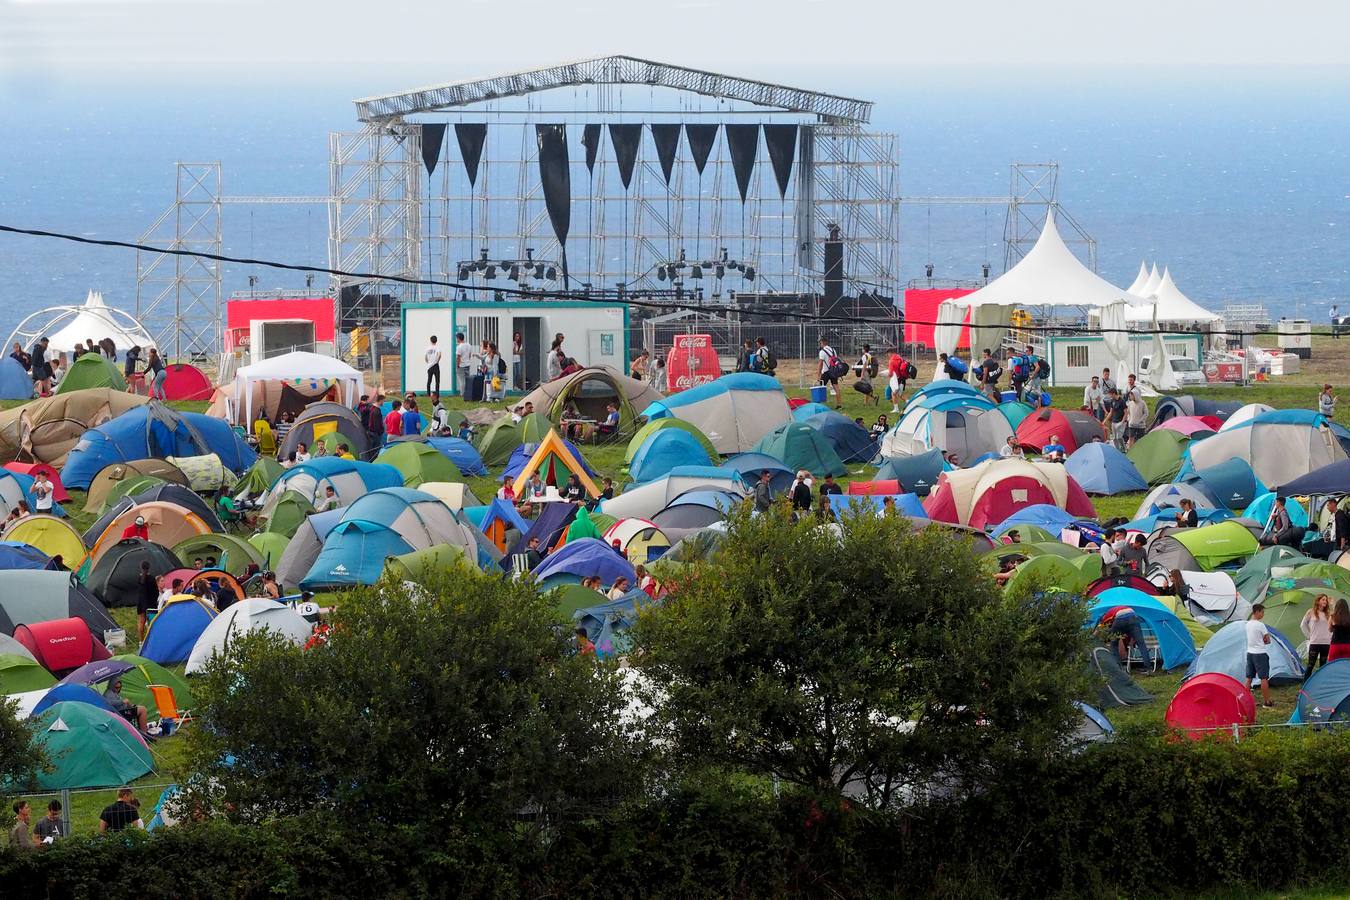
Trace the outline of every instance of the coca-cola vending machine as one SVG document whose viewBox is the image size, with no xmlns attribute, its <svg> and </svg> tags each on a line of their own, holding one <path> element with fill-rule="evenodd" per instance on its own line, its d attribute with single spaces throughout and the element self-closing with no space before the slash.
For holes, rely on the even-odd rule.
<svg viewBox="0 0 1350 900">
<path fill-rule="evenodd" d="M 720 361 L 711 336 L 704 334 L 683 334 L 675 336 L 673 346 L 667 357 L 667 393 L 675 393 L 695 386 L 713 381 L 721 375 Z"/>
</svg>

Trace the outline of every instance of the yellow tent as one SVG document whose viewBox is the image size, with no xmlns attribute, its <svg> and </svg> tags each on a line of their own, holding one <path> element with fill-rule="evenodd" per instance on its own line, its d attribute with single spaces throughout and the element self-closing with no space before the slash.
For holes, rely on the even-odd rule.
<svg viewBox="0 0 1350 900">
<path fill-rule="evenodd" d="M 536 471 L 540 472 L 542 481 L 547 484 L 561 485 L 563 480 L 559 478 L 559 468 L 564 469 L 570 474 L 576 475 L 589 496 L 597 499 L 601 493 L 588 475 L 585 468 L 554 430 L 550 429 L 541 441 L 533 454 L 514 482 L 513 489 L 517 497 L 521 496 L 526 484 Z"/>
<path fill-rule="evenodd" d="M 51 557 L 61 555 L 63 564 L 72 571 L 78 570 L 86 557 L 86 550 L 79 532 L 64 519 L 48 515 L 31 515 L 12 524 L 0 536 L 3 540 L 29 544 Z"/>
</svg>

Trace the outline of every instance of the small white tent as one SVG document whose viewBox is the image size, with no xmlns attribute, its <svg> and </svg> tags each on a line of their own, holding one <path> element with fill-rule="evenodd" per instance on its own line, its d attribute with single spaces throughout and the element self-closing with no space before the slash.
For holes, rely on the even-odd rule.
<svg viewBox="0 0 1350 900">
<path fill-rule="evenodd" d="M 255 388 L 259 386 L 292 384 L 306 389 L 338 387 L 338 401 L 349 407 L 354 407 L 362 387 L 362 375 L 351 366 L 335 358 L 304 351 L 295 351 L 241 368 L 235 374 L 233 398 L 227 403 L 230 419 L 234 421 L 251 422 L 254 408 Z"/>
<path fill-rule="evenodd" d="M 35 338 L 45 335 L 49 337 L 49 349 L 63 353 L 72 353 L 78 343 L 82 348 L 91 337 L 96 343 L 110 337 L 120 354 L 134 346 L 140 346 L 143 350 L 155 346 L 155 342 L 135 318 L 123 310 L 107 306 L 100 292 L 90 291 L 83 306 L 57 306 L 34 313 L 23 321 L 9 341 L 19 340 L 27 346 L 25 338 L 31 335 Z"/>
<path fill-rule="evenodd" d="M 1150 295 L 1156 307 L 1156 321 L 1163 327 L 1181 325 L 1212 324 L 1221 320 L 1220 316 L 1203 308 L 1187 297 L 1178 289 L 1170 275 L 1170 271 L 1165 268 L 1156 289 Z M 1135 306 L 1126 309 L 1126 318 L 1130 323 L 1151 322 L 1155 319 L 1151 306 Z"/>
</svg>

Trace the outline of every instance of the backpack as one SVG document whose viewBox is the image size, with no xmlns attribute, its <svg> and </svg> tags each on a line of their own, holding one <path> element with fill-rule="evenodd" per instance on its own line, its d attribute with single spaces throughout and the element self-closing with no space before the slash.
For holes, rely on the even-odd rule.
<svg viewBox="0 0 1350 900">
<path fill-rule="evenodd" d="M 915 364 L 911 362 L 906 362 L 904 368 L 904 377 L 900 380 L 905 381 L 916 379 L 918 376 L 918 370 Z"/>
<path fill-rule="evenodd" d="M 503 375 L 507 373 L 507 367 L 504 358 L 498 355 L 497 366 L 497 375 Z"/>
<path fill-rule="evenodd" d="M 954 356 L 948 356 L 947 364 L 952 371 L 963 375 L 968 372 L 968 366 L 965 361 L 958 357 Z"/>
<path fill-rule="evenodd" d="M 1037 376 L 1042 379 L 1050 377 L 1050 365 L 1047 359 L 1039 358 L 1036 363 Z"/>
<path fill-rule="evenodd" d="M 1028 361 L 1026 357 L 1018 355 L 1014 357 L 1012 361 L 1012 373 L 1014 378 L 1018 380 L 1025 380 L 1028 375 Z"/>
<path fill-rule="evenodd" d="M 767 345 L 763 348 L 764 352 L 762 360 L 762 371 L 769 373 L 773 373 L 776 369 L 777 360 L 772 350 Z"/>
<path fill-rule="evenodd" d="M 375 404 L 371 404 L 367 407 L 364 425 L 366 431 L 371 434 L 378 436 L 384 433 L 383 415 L 379 406 Z"/>
</svg>

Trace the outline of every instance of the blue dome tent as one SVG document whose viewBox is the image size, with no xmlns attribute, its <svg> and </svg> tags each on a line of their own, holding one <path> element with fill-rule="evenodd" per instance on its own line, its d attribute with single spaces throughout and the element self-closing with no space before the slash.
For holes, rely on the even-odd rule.
<svg viewBox="0 0 1350 900">
<path fill-rule="evenodd" d="M 305 590 L 333 589 L 372 584 L 378 581 L 383 572 L 386 558 L 410 553 L 417 550 L 389 526 L 357 519 L 340 522 L 327 536 L 318 557 L 298 586 Z"/>
<path fill-rule="evenodd" d="M 1177 615 L 1155 598 L 1135 589 L 1124 587 L 1116 587 L 1104 591 L 1093 598 L 1094 603 L 1088 611 L 1087 627 L 1094 628 L 1106 612 L 1116 607 L 1125 606 L 1134 610 L 1148 630 L 1154 634 L 1158 643 L 1157 651 L 1161 660 L 1161 667 L 1168 670 L 1190 664 L 1198 657 L 1193 638 Z"/>
<path fill-rule="evenodd" d="M 711 466 L 713 462 L 704 447 L 693 435 L 686 431 L 668 428 L 657 431 L 648 436 L 632 457 L 629 466 L 630 478 L 637 483 L 651 481 L 666 475 L 677 466 L 688 465 Z"/>
<path fill-rule="evenodd" d="M 787 422 L 793 421 L 792 413 L 780 384 L 776 378 L 754 373 L 733 373 L 652 403 L 640 414 L 648 419 L 671 417 L 679 418 L 695 426 L 710 439 L 717 453 L 728 454 L 750 450 L 767 433 Z"/>
<path fill-rule="evenodd" d="M 478 450 L 468 441 L 454 437 L 427 437 L 426 443 L 451 460 L 464 476 L 482 476 L 488 474 L 488 470 Z"/>
<path fill-rule="evenodd" d="M 171 665 L 187 661 L 197 640 L 216 615 L 216 611 L 192 595 L 176 595 L 169 598 L 151 621 L 145 639 L 139 651 L 140 656 L 162 665 Z"/>
<path fill-rule="evenodd" d="M 10 356 L 4 356 L 0 361 L 0 400 L 31 400 L 34 395 L 34 383 L 30 374 L 17 360 Z"/>
<path fill-rule="evenodd" d="M 1063 509 L 1050 504 L 1034 504 L 1025 507 L 1005 519 L 993 530 L 1000 535 L 1016 525 L 1035 525 L 1056 536 L 1076 521 L 1075 517 Z"/>
<path fill-rule="evenodd" d="M 148 458 L 185 457 L 215 454 L 224 466 L 239 475 L 256 462 L 257 454 L 224 420 L 203 414 L 180 412 L 153 400 L 149 404 L 132 409 L 96 428 L 87 431 L 69 454 L 61 473 L 63 484 L 68 488 L 87 489 L 96 474 L 106 465 Z"/>
<path fill-rule="evenodd" d="M 1246 677 L 1246 637 L 1244 620 L 1226 624 L 1213 634 L 1187 670 L 1186 677 L 1215 672 L 1228 675 L 1245 684 L 1251 683 Z M 1270 664 L 1270 680 L 1272 685 L 1295 684 L 1303 679 L 1304 667 L 1295 648 L 1285 636 L 1274 628 L 1267 628 L 1272 641 L 1266 645 Z"/>
<path fill-rule="evenodd" d="M 839 413 L 831 411 L 814 415 L 805 419 L 805 423 L 819 432 L 826 438 L 844 463 L 867 462 L 875 458 L 879 450 L 878 442 L 874 440 L 868 430 L 860 426 L 852 419 Z"/>
<path fill-rule="evenodd" d="M 936 484 L 941 473 L 949 467 L 945 460 L 941 449 L 935 448 L 926 452 L 911 456 L 893 457 L 887 459 L 881 464 L 874 480 L 897 480 L 905 490 L 925 497 Z"/>
<path fill-rule="evenodd" d="M 602 540 L 591 538 L 581 538 L 567 544 L 557 551 L 548 555 L 532 574 L 541 585 L 552 586 L 563 583 L 578 582 L 584 577 L 599 576 L 603 584 L 610 585 L 621 575 L 629 580 L 630 585 L 635 584 L 635 571 L 632 565 Z"/>
<path fill-rule="evenodd" d="M 1250 519 L 1263 525 L 1267 523 L 1274 505 L 1276 494 L 1268 491 L 1257 496 L 1240 514 L 1241 518 Z M 1305 528 L 1309 527 L 1309 520 L 1307 512 L 1298 501 L 1291 497 L 1286 499 L 1285 507 L 1291 522 L 1295 526 Z"/>
<path fill-rule="evenodd" d="M 46 569 L 50 562 L 50 558 L 40 550 L 26 543 L 10 541 L 2 541 L 0 545 L 0 571 L 16 569 Z"/>
<path fill-rule="evenodd" d="M 1125 454 L 1108 443 L 1097 441 L 1079 447 L 1065 462 L 1066 472 L 1076 480 L 1086 493 L 1104 495 L 1147 490 L 1149 485 Z"/>
<path fill-rule="evenodd" d="M 29 718 L 35 718 L 55 703 L 64 702 L 78 702 L 90 704 L 110 713 L 117 713 L 100 693 L 84 684 L 68 683 L 63 682 L 50 689 L 38 702 L 29 714 Z"/>
<path fill-rule="evenodd" d="M 1303 723 L 1350 722 L 1350 659 L 1337 659 L 1326 664 L 1312 673 L 1302 687 L 1298 696 L 1295 710 L 1289 721 L 1294 724 Z"/>
<path fill-rule="evenodd" d="M 841 518 L 858 510 L 874 509 L 878 513 L 885 511 L 885 499 L 891 499 L 898 514 L 913 518 L 927 518 L 919 496 L 911 492 L 897 495 L 830 495 L 829 500 L 832 511 Z"/>
<path fill-rule="evenodd" d="M 1200 470 L 1191 469 L 1179 478 L 1181 482 L 1197 486 L 1214 500 L 1213 507 L 1234 510 L 1244 509 L 1267 490 L 1256 476 L 1250 463 L 1241 458 L 1233 458 Z"/>
<path fill-rule="evenodd" d="M 719 468 L 739 474 L 746 485 L 752 486 L 758 483 L 760 475 L 765 470 L 770 472 L 770 487 L 775 495 L 789 489 L 795 479 L 795 472 L 787 467 L 779 460 L 766 454 L 752 451 L 736 454 L 721 463 Z"/>
</svg>

